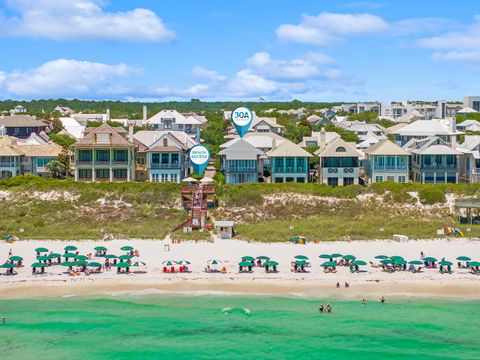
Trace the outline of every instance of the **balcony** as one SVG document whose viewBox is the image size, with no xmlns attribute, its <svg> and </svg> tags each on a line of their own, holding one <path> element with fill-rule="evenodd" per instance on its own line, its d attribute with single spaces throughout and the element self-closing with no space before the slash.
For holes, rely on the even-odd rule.
<svg viewBox="0 0 480 360">
<path fill-rule="evenodd" d="M 322 171 L 325 175 L 330 174 L 340 174 L 347 175 L 354 174 L 358 173 L 359 168 L 357 167 L 325 167 L 321 169 L 323 170 Z"/>
<path fill-rule="evenodd" d="M 283 173 L 283 174 L 298 173 L 302 173 L 302 174 L 306 172 L 306 169 L 303 167 L 280 167 L 274 167 L 274 173 L 278 174 Z"/>
<path fill-rule="evenodd" d="M 406 165 L 390 166 L 384 166 L 374 165 L 373 168 L 374 171 L 385 172 L 399 172 L 408 170 Z"/>
<path fill-rule="evenodd" d="M 257 167 L 241 166 L 231 166 L 227 165 L 225 168 L 225 172 L 230 173 L 256 173 L 258 172 Z"/>
<path fill-rule="evenodd" d="M 17 167 L 20 165 L 13 162 L 0 162 L 0 167 Z"/>
<path fill-rule="evenodd" d="M 154 170 L 161 169 L 180 169 L 181 167 L 179 163 L 150 163 L 149 168 Z"/>
<path fill-rule="evenodd" d="M 423 168 L 421 169 L 428 170 L 456 170 L 457 168 L 457 164 L 424 164 L 420 166 Z"/>
</svg>

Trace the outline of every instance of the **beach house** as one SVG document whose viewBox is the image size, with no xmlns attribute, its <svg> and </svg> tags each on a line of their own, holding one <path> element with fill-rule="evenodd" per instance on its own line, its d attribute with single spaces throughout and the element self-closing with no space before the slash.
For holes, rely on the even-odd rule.
<svg viewBox="0 0 480 360">
<path fill-rule="evenodd" d="M 313 131 L 312 132 L 311 136 L 304 136 L 302 140 L 298 145 L 303 148 L 309 148 L 307 147 L 313 148 L 322 146 L 322 144 L 325 145 L 341 137 L 337 132 L 328 132 L 323 129 L 317 132 Z"/>
<path fill-rule="evenodd" d="M 311 154 L 299 146 L 289 140 L 286 139 L 278 145 L 274 142 L 273 146 L 265 155 L 270 159 L 271 179 L 271 183 L 296 182 L 304 183 L 309 182 L 310 177 L 309 172 L 309 159 L 313 156 Z"/>
<path fill-rule="evenodd" d="M 457 124 L 456 126 L 457 130 L 465 132 L 465 131 L 478 132 L 480 131 L 480 122 L 476 120 L 470 119 L 466 120 L 465 120 L 462 122 Z"/>
<path fill-rule="evenodd" d="M 465 182 L 473 183 L 480 182 L 480 135 L 465 135 L 465 141 L 455 149 L 459 151 L 464 155 L 459 157 L 460 181 Z"/>
<path fill-rule="evenodd" d="M 425 183 L 458 183 L 459 179 L 459 158 L 462 154 L 454 148 L 443 139 L 436 136 L 418 140 L 414 138 L 402 147 L 411 153 L 411 168 L 413 181 Z"/>
<path fill-rule="evenodd" d="M 0 135 L 4 135 L 13 136 L 19 138 L 27 138 L 33 133 L 39 134 L 43 132 L 47 132 L 48 126 L 47 124 L 43 122 L 38 120 L 34 117 L 27 115 L 21 115 L 5 116 L 1 115 L 0 118 Z"/>
<path fill-rule="evenodd" d="M 204 123 L 201 119 L 196 116 L 192 115 L 185 115 L 175 110 L 162 110 L 156 114 L 145 121 L 144 124 L 152 126 L 156 130 L 160 130 L 167 131 L 171 130 L 178 131 L 182 131 L 190 135 L 195 137 L 198 143 L 200 140 L 200 133 Z"/>
<path fill-rule="evenodd" d="M 409 181 L 409 159 L 410 153 L 388 139 L 385 139 L 364 150 L 365 158 L 365 163 L 364 168 L 368 183 L 384 182 L 384 181 L 404 183 Z"/>
<path fill-rule="evenodd" d="M 190 148 L 197 144 L 195 140 L 183 131 L 140 131 L 134 134 L 134 142 L 137 146 L 136 163 L 137 180 L 141 181 L 146 180 L 153 182 L 170 182 L 179 183 L 189 174 L 189 163 L 188 152 Z M 142 176 L 138 174 L 143 167 L 146 171 L 146 175 Z"/>
<path fill-rule="evenodd" d="M 264 162 L 265 156 L 263 151 L 257 148 L 247 141 L 243 139 L 239 139 L 231 144 L 231 145 L 221 150 L 218 154 L 221 160 L 221 169 L 225 176 L 225 183 L 230 184 L 249 183 L 258 182 L 259 178 L 262 178 L 264 170 Z"/>
<path fill-rule="evenodd" d="M 339 138 L 321 147 L 314 153 L 319 157 L 319 171 L 318 176 L 321 183 L 333 186 L 342 186 L 360 183 L 359 182 L 360 154 L 355 148 L 355 144 L 349 143 L 340 138 Z"/>
<path fill-rule="evenodd" d="M 133 142 L 133 127 L 131 126 L 129 130 L 127 140 L 127 131 L 122 128 L 112 127 L 107 124 L 103 124 L 95 128 L 87 128 L 85 132 L 84 137 L 72 145 L 74 152 L 74 164 L 75 180 L 82 181 L 134 181 L 135 172 L 134 151 L 135 146 Z"/>
<path fill-rule="evenodd" d="M 21 162 L 23 154 L 17 146 L 14 138 L 7 136 L 0 136 L 0 179 L 10 178 L 21 174 Z"/>
<path fill-rule="evenodd" d="M 444 119 L 418 120 L 389 133 L 394 134 L 395 141 L 398 145 L 403 146 L 411 140 L 414 139 L 418 140 L 430 137 L 439 137 L 444 140 L 445 143 L 455 144 L 459 141 L 460 137 L 463 133 L 457 130 L 455 118 L 448 118 Z"/>
<path fill-rule="evenodd" d="M 270 132 L 274 133 L 278 135 L 282 135 L 284 128 L 284 126 L 277 124 L 276 118 L 270 117 L 254 117 L 251 127 L 251 131 L 258 132 Z"/>
</svg>

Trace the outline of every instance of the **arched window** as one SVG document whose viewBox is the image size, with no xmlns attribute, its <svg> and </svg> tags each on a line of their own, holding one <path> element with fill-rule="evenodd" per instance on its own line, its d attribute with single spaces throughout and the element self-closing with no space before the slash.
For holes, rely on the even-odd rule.
<svg viewBox="0 0 480 360">
<path fill-rule="evenodd" d="M 337 152 L 346 152 L 346 149 L 343 147 L 341 146 L 337 148 L 336 151 Z"/>
</svg>

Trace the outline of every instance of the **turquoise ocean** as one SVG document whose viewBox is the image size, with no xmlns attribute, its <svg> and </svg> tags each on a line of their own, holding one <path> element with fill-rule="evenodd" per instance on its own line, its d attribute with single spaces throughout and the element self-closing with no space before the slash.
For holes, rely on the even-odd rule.
<svg viewBox="0 0 480 360">
<path fill-rule="evenodd" d="M 10 360 L 49 359 L 91 359 L 99 360 L 116 359 L 370 359 L 480 359 L 480 301 L 434 301 L 423 299 L 396 299 L 383 304 L 376 301 L 368 301 L 365 307 L 358 301 L 311 299 L 294 296 L 288 297 L 181 294 L 169 294 L 127 295 L 96 298 L 80 297 L 0 300 L 0 316 L 7 317 L 7 322 L 0 325 L 0 359 Z M 333 305 L 333 313 L 318 313 L 319 303 Z"/>
</svg>

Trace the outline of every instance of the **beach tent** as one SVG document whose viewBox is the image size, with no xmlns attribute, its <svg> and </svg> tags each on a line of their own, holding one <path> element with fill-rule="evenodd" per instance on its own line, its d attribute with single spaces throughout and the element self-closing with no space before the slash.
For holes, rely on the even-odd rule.
<svg viewBox="0 0 480 360">
<path fill-rule="evenodd" d="M 247 261 L 243 261 L 239 263 L 239 266 L 242 267 L 252 267 L 253 264 L 251 262 Z"/>
<path fill-rule="evenodd" d="M 423 263 L 421 261 L 417 260 L 411 260 L 413 261 L 409 261 L 408 264 L 413 265 L 423 265 Z"/>
<path fill-rule="evenodd" d="M 200 182 L 203 183 L 213 183 L 214 181 L 215 180 L 209 177 L 205 177 L 201 179 Z"/>
<path fill-rule="evenodd" d="M 103 246 L 98 246 L 94 248 L 94 250 L 99 251 L 107 251 L 107 248 Z"/>
<path fill-rule="evenodd" d="M 179 265 L 190 265 L 191 263 L 189 261 L 185 260 L 181 260 L 176 263 Z"/>
<path fill-rule="evenodd" d="M 257 256 L 256 259 L 259 260 L 267 260 L 267 261 L 271 259 L 267 256 Z"/>
</svg>

